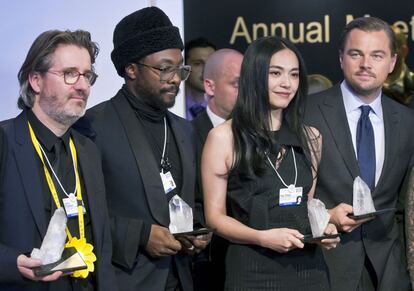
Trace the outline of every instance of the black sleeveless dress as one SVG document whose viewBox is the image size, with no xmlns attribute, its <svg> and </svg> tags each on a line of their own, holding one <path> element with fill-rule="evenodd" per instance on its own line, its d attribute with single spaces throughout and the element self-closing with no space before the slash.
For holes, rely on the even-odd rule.
<svg viewBox="0 0 414 291">
<path fill-rule="evenodd" d="M 228 182 L 227 204 L 228 214 L 244 224 L 255 229 L 262 230 L 274 228 L 289 228 L 296 229 L 303 234 L 312 234 L 307 214 L 307 195 L 312 185 L 312 175 L 310 165 L 306 160 L 295 135 L 283 126 L 280 130 L 274 133 L 273 137 L 278 143 L 286 148 L 286 153 L 279 166 L 278 171 L 282 178 L 288 185 L 293 183 L 295 179 L 295 167 L 291 148 L 293 147 L 298 171 L 296 187 L 303 187 L 302 201 L 299 205 L 279 206 L 279 189 L 286 188 L 271 167 L 267 160 L 263 161 L 265 172 L 262 176 L 250 178 L 243 177 L 235 171 L 230 174 Z M 321 248 L 314 244 L 305 244 L 304 249 L 295 249 L 285 253 L 281 253 L 259 246 L 230 243 L 226 257 L 226 277 L 225 290 L 240 291 L 249 290 L 298 290 L 302 291 L 317 290 L 330 290 L 327 268 L 324 261 Z M 275 161 L 276 152 L 269 156 Z"/>
</svg>

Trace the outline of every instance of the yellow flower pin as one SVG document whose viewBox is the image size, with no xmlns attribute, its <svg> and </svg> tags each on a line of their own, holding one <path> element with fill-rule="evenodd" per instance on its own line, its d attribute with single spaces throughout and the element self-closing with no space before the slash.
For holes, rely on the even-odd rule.
<svg viewBox="0 0 414 291">
<path fill-rule="evenodd" d="M 71 276 L 74 277 L 87 278 L 89 273 L 94 271 L 94 263 L 97 259 L 94 253 L 93 252 L 93 245 L 88 243 L 87 243 L 85 238 L 77 239 L 76 237 L 72 237 L 66 244 L 65 247 L 74 247 L 79 253 L 82 257 L 87 266 L 87 268 L 82 270 L 78 270 L 74 272 Z"/>
</svg>

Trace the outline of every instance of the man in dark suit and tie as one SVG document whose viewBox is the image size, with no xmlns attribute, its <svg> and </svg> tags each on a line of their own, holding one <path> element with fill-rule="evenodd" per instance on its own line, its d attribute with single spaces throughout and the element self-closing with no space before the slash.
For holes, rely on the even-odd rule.
<svg viewBox="0 0 414 291">
<path fill-rule="evenodd" d="M 88 110 L 86 119 L 91 123 L 95 142 L 101 150 L 114 248 L 113 263 L 116 269 L 117 280 L 120 290 L 150 290 L 154 291 L 175 290 L 189 291 L 193 289 L 191 273 L 191 254 L 204 248 L 208 242 L 192 236 L 178 241 L 169 230 L 170 221 L 169 202 L 174 195 L 179 195 L 189 206 L 194 207 L 194 196 L 196 160 L 193 129 L 188 121 L 168 111 L 174 104 L 181 82 L 189 78 L 190 66 L 184 66 L 182 54 L 183 44 L 177 27 L 173 26 L 167 15 L 157 7 L 147 7 L 124 17 L 116 26 L 113 39 L 114 47 L 111 57 L 118 74 L 125 80 L 125 84 L 113 98 Z"/>
<path fill-rule="evenodd" d="M 204 86 L 208 103 L 206 110 L 199 114 L 192 122 L 196 132 L 197 138 L 197 158 L 198 162 L 196 192 L 195 196 L 197 221 L 204 225 L 203 196 L 200 167 L 202 150 L 209 131 L 214 127 L 219 125 L 228 118 L 235 104 L 238 92 L 238 84 L 243 56 L 240 52 L 232 49 L 220 49 L 209 56 L 205 65 L 203 74 L 204 82 Z M 210 247 L 195 257 L 194 268 L 194 284 L 196 291 L 207 290 L 222 290 L 224 286 L 224 264 L 226 245 L 225 240 L 217 236 L 213 236 Z"/>
<path fill-rule="evenodd" d="M 382 94 L 382 86 L 387 77 L 393 70 L 396 59 L 395 36 L 388 24 L 377 18 L 367 17 L 355 19 L 346 26 L 341 39 L 340 48 L 340 61 L 344 76 L 344 81 L 328 90 L 309 97 L 306 115 L 308 124 L 314 126 L 321 132 L 323 140 L 322 157 L 318 172 L 318 181 L 315 195 L 325 203 L 331 216 L 331 221 L 344 233 L 341 237 L 341 244 L 334 250 L 325 253 L 332 283 L 332 289 L 348 291 L 355 290 L 410 290 L 405 259 L 399 239 L 399 229 L 395 213 L 391 212 L 380 215 L 369 221 L 351 219 L 347 215 L 353 212 L 353 181 L 359 175 L 370 188 L 376 210 L 397 207 L 398 194 L 406 174 L 411 169 L 414 146 L 414 136 L 411 129 L 414 124 L 414 115 L 411 110 L 399 104 Z"/>
<path fill-rule="evenodd" d="M 97 76 L 94 71 L 93 64 L 98 53 L 98 48 L 86 31 L 67 31 L 51 30 L 41 34 L 32 45 L 18 75 L 21 92 L 18 103 L 23 112 L 15 118 L 1 122 L 0 167 L 0 290 L 54 290 L 58 291 L 81 290 L 117 290 L 114 271 L 111 264 L 112 250 L 101 161 L 96 146 L 88 139 L 71 128 L 72 124 L 84 114 L 88 96 Z M 36 276 L 32 268 L 42 264 L 42 260 L 32 258 L 30 254 L 33 248 L 40 248 L 50 220 L 56 209 L 64 206 L 67 217 L 66 232 L 68 237 L 66 245 L 74 246 L 84 259 L 88 266 L 87 270 L 76 271 L 65 277 L 60 271 L 44 276 Z"/>
<path fill-rule="evenodd" d="M 185 64 L 191 66 L 191 72 L 189 77 L 185 84 L 185 101 L 186 119 L 191 121 L 198 115 L 206 109 L 207 101 L 204 97 L 205 91 L 203 81 L 203 73 L 206 61 L 211 54 L 216 50 L 216 46 L 208 40 L 202 37 L 191 40 L 186 43 L 184 51 L 185 51 Z"/>
</svg>

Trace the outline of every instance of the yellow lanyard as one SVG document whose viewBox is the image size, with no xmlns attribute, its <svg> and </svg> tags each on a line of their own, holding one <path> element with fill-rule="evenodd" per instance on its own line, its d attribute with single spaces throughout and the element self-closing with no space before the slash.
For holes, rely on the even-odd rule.
<svg viewBox="0 0 414 291">
<path fill-rule="evenodd" d="M 78 205 L 77 207 L 78 211 L 78 215 L 79 231 L 80 238 L 85 238 L 84 221 L 83 212 L 82 197 L 80 181 L 77 164 L 77 156 L 76 149 L 73 142 L 72 138 L 70 138 L 69 144 L 74 163 L 76 184 L 76 188 L 77 196 L 76 195 Z M 28 123 L 29 129 L 32 142 L 39 157 L 42 162 L 44 171 L 46 178 L 48 186 L 52 195 L 54 201 L 57 208 L 60 208 L 61 206 L 56 189 L 49 171 L 44 161 L 43 156 L 41 152 L 40 145 L 32 128 L 29 121 Z M 68 228 L 66 228 L 67 235 L 70 241 L 72 237 Z"/>
</svg>

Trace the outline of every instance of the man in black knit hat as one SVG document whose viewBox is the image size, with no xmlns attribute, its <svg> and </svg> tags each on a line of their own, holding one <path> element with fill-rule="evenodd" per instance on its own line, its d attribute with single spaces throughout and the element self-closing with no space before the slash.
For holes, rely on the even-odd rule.
<svg viewBox="0 0 414 291">
<path fill-rule="evenodd" d="M 114 48 L 111 57 L 118 74 L 125 80 L 125 84 L 113 98 L 94 107 L 87 112 L 87 119 L 91 124 L 95 142 L 101 150 L 114 247 L 113 261 L 120 290 L 192 290 L 192 283 L 190 267 L 190 255 L 204 248 L 208 242 L 192 237 L 179 241 L 169 232 L 169 201 L 174 195 L 178 195 L 193 208 L 194 201 L 195 168 L 196 162 L 192 127 L 188 122 L 167 110 L 174 105 L 181 81 L 187 79 L 191 68 L 183 65 L 182 51 L 183 45 L 178 28 L 172 25 L 167 15 L 157 7 L 148 7 L 135 12 L 122 19 L 116 26 L 113 38 Z M 164 186 L 173 182 L 174 186 L 169 189 Z"/>
</svg>

